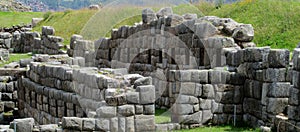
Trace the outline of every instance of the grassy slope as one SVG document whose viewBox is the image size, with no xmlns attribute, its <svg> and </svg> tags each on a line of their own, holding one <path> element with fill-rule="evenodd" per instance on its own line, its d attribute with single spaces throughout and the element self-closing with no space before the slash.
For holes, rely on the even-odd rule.
<svg viewBox="0 0 300 132">
<path fill-rule="evenodd" d="M 9 61 L 4 62 L 0 62 L 0 67 L 2 67 L 7 64 L 14 62 L 17 62 L 22 59 L 27 59 L 32 57 L 32 54 L 10 54 L 9 57 Z"/>
<path fill-rule="evenodd" d="M 25 24 L 31 23 L 32 18 L 37 17 L 43 17 L 43 13 L 37 12 L 0 12 L 0 27 L 9 27 L 15 25 L 24 23 Z"/>
<path fill-rule="evenodd" d="M 65 39 L 64 43 L 68 45 L 70 41 L 70 37 L 74 34 L 79 34 L 81 30 L 89 19 L 98 11 L 82 9 L 84 10 L 69 11 L 50 13 L 45 13 L 50 17 L 46 17 L 47 19 L 38 24 L 38 26 L 33 29 L 40 32 L 41 32 L 41 27 L 46 25 L 47 26 L 52 26 L 55 28 L 56 32 L 56 34 L 55 35 L 63 37 Z"/>
<path fill-rule="evenodd" d="M 243 0 L 242 2 L 238 2 L 233 4 L 224 5 L 219 9 L 215 9 L 213 5 L 208 4 L 198 5 L 199 9 L 206 15 L 212 15 L 222 17 L 228 17 L 233 19 L 241 23 L 247 23 L 252 24 L 255 29 L 255 37 L 254 42 L 259 46 L 270 46 L 273 48 L 287 48 L 291 50 L 300 42 L 300 12 L 299 14 L 300 6 L 300 2 L 293 0 L 289 1 L 283 0 Z"/>
</svg>

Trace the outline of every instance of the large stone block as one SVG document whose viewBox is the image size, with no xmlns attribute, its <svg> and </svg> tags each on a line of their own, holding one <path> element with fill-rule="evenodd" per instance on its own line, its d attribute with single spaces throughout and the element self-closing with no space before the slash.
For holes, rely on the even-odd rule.
<svg viewBox="0 0 300 132">
<path fill-rule="evenodd" d="M 95 119 L 91 118 L 86 118 L 82 119 L 83 121 L 82 126 L 83 124 L 82 129 L 82 130 L 87 131 L 91 131 L 95 130 L 95 125 L 96 127 L 95 123 Z"/>
<path fill-rule="evenodd" d="M 155 87 L 152 85 L 148 85 L 144 86 L 138 86 L 136 90 L 136 91 L 140 93 L 140 104 L 152 104 L 154 103 L 156 98 L 155 97 Z"/>
<path fill-rule="evenodd" d="M 123 106 L 118 106 L 118 114 L 119 114 L 126 117 L 134 115 L 135 113 L 134 105 L 121 105 Z"/>
<path fill-rule="evenodd" d="M 100 118 L 101 119 L 96 119 L 95 124 L 96 122 L 96 125 L 95 130 L 98 131 L 110 131 L 110 121 L 108 119 Z"/>
<path fill-rule="evenodd" d="M 200 124 L 202 120 L 202 111 L 199 111 L 199 112 L 189 115 L 185 115 L 179 116 L 179 123 L 184 124 Z"/>
<path fill-rule="evenodd" d="M 267 85 L 266 83 L 268 91 L 267 94 L 268 97 L 282 98 L 289 97 L 289 92 L 290 92 L 289 90 L 291 86 L 290 83 L 272 83 Z"/>
<path fill-rule="evenodd" d="M 259 48 L 255 47 L 251 47 L 244 49 L 244 50 L 243 54 L 244 53 L 243 57 L 244 55 L 244 61 L 247 62 L 262 62 L 267 61 L 267 59 L 270 49 L 269 47 L 263 47 Z"/>
<path fill-rule="evenodd" d="M 63 117 L 62 120 L 62 126 L 65 130 L 66 129 L 81 131 L 82 129 L 82 120 L 81 118 L 73 117 Z"/>
<path fill-rule="evenodd" d="M 142 12 L 142 17 L 143 23 L 147 24 L 151 22 L 152 21 L 158 20 L 157 19 L 157 17 L 155 13 L 152 9 L 148 8 L 146 10 L 145 8 Z"/>
<path fill-rule="evenodd" d="M 31 132 L 33 129 L 35 122 L 33 118 L 27 118 L 23 119 L 14 119 L 16 120 L 12 121 L 16 123 L 16 128 L 13 127 L 15 126 L 14 123 L 11 123 L 10 126 L 11 129 L 16 129 L 16 132 Z"/>
<path fill-rule="evenodd" d="M 116 117 L 117 113 L 116 107 L 110 106 L 103 106 L 99 108 L 96 110 L 96 112 L 98 117 L 101 118 L 109 118 Z"/>
<path fill-rule="evenodd" d="M 206 70 L 193 70 L 192 73 L 191 77 L 191 81 L 195 82 L 196 83 L 204 83 L 202 84 L 208 83 L 208 71 Z"/>
<path fill-rule="evenodd" d="M 269 82 L 284 82 L 286 81 L 287 69 L 285 68 L 275 69 L 270 68 L 263 70 L 263 75 L 264 81 Z"/>
<path fill-rule="evenodd" d="M 139 104 L 139 93 L 137 92 L 128 92 L 130 93 L 126 93 L 126 95 L 127 103 L 132 104 L 130 103 L 135 104 Z"/>
<path fill-rule="evenodd" d="M 272 68 L 285 68 L 289 67 L 289 59 L 290 54 L 289 50 L 285 49 L 273 49 L 271 50 L 270 51 L 268 57 L 269 67 Z"/>
<path fill-rule="evenodd" d="M 180 92 L 180 94 L 190 95 L 195 96 L 196 94 L 196 84 L 194 83 L 181 83 Z"/>
<path fill-rule="evenodd" d="M 194 30 L 196 35 L 200 38 L 204 38 L 209 37 L 216 35 L 218 30 L 217 29 L 214 25 L 209 22 L 203 22 L 199 23 L 196 23 L 195 26 L 196 29 Z"/>
<path fill-rule="evenodd" d="M 232 36 L 236 41 L 247 42 L 249 42 L 253 40 L 254 36 L 254 30 L 251 24 L 242 24 L 240 25 L 236 28 L 234 30 Z"/>
<path fill-rule="evenodd" d="M 213 85 L 208 84 L 204 84 L 206 85 L 203 85 L 202 90 L 202 97 L 207 98 L 214 98 L 215 97 L 215 93 Z"/>
<path fill-rule="evenodd" d="M 154 115 L 135 115 L 135 130 L 138 131 L 155 131 L 155 124 Z"/>
<path fill-rule="evenodd" d="M 288 98 L 268 98 L 267 107 L 267 112 L 271 113 L 275 115 L 281 113 L 283 113 L 286 108 L 288 105 Z"/>
<path fill-rule="evenodd" d="M 299 105 L 299 101 L 300 97 L 299 99 L 300 95 L 299 97 L 300 93 L 299 95 L 299 90 L 295 88 L 291 87 L 289 91 L 290 96 L 289 99 L 289 105 Z"/>
</svg>

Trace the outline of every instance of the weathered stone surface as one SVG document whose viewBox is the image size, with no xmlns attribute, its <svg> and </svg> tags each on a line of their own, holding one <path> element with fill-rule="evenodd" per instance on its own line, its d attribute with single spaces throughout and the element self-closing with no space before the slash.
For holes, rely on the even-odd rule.
<svg viewBox="0 0 300 132">
<path fill-rule="evenodd" d="M 267 96 L 271 97 L 280 98 L 289 97 L 290 87 L 291 86 L 290 83 L 274 83 L 267 85 L 268 90 L 267 95 Z"/>
<path fill-rule="evenodd" d="M 29 132 L 31 132 L 33 129 L 33 127 L 35 123 L 33 118 L 27 118 L 23 119 L 15 119 L 14 121 L 16 124 L 16 128 L 15 128 L 17 131 L 18 132 L 26 132 L 24 131 Z M 11 129 L 14 129 L 14 124 L 12 123 L 10 126 Z"/>
<path fill-rule="evenodd" d="M 197 14 L 193 14 L 187 13 L 188 14 L 184 14 L 183 17 L 185 20 L 192 20 L 197 19 Z"/>
<path fill-rule="evenodd" d="M 142 12 L 142 17 L 143 23 L 147 23 L 146 24 L 151 22 L 152 21 L 157 20 L 157 17 L 155 13 L 152 9 L 148 8 L 146 10 L 145 8 Z"/>
<path fill-rule="evenodd" d="M 254 36 L 254 30 L 251 24 L 241 24 L 243 25 L 239 25 L 236 29 L 234 29 L 232 36 L 235 40 L 245 42 L 249 42 L 253 40 Z"/>
<path fill-rule="evenodd" d="M 285 68 L 275 69 L 269 68 L 265 70 L 263 70 L 263 75 L 264 81 L 269 82 L 285 82 L 286 80 L 287 70 Z"/>
<path fill-rule="evenodd" d="M 55 33 L 55 31 L 53 27 L 47 26 L 43 26 L 42 29 L 42 34 L 45 35 L 54 35 Z"/>
<path fill-rule="evenodd" d="M 289 58 L 290 54 L 289 50 L 285 49 L 273 49 L 271 50 L 270 51 L 268 57 L 269 67 L 272 68 L 285 68 L 289 66 Z"/>
<path fill-rule="evenodd" d="M 175 104 L 173 105 L 174 109 L 174 112 L 181 115 L 187 115 L 195 112 L 193 111 L 194 109 L 193 105 L 187 104 Z"/>
<path fill-rule="evenodd" d="M 117 112 L 116 107 L 110 106 L 103 106 L 99 108 L 98 108 L 96 112 L 97 112 L 97 116 L 101 118 L 110 118 L 115 117 Z"/>
<path fill-rule="evenodd" d="M 135 104 L 139 104 L 139 93 L 137 92 L 128 92 L 130 93 L 126 93 L 126 95 L 127 103 L 132 104 L 130 103 Z"/>
<path fill-rule="evenodd" d="M 165 7 L 167 8 L 163 8 L 159 10 L 156 14 L 158 18 L 168 16 L 173 14 L 173 11 L 171 7 Z"/>
<path fill-rule="evenodd" d="M 154 104 L 152 105 L 144 105 L 144 115 L 154 115 L 155 113 L 155 105 Z"/>
<path fill-rule="evenodd" d="M 88 131 L 92 131 L 95 130 L 95 119 L 89 118 L 83 118 L 85 119 L 81 119 L 83 120 L 83 125 L 82 123 L 83 127 L 82 125 L 82 130 Z"/>
<path fill-rule="evenodd" d="M 195 96 L 196 94 L 196 84 L 194 83 L 181 83 L 180 92 L 180 94 L 191 95 Z"/>
<path fill-rule="evenodd" d="M 58 127 L 58 125 L 56 124 L 50 124 L 48 125 L 40 125 L 40 131 L 45 132 L 56 132 L 56 130 Z"/>
<path fill-rule="evenodd" d="M 202 93 L 202 97 L 207 98 L 214 98 L 215 97 L 215 93 L 213 85 L 208 84 L 205 84 L 204 86 L 203 84 L 202 91 L 203 89 Z"/>
<path fill-rule="evenodd" d="M 137 88 L 137 92 L 141 93 L 140 94 L 139 97 L 140 95 L 140 104 L 153 104 L 155 101 L 155 87 L 151 85 L 147 85 L 145 86 L 138 86 Z"/>
<path fill-rule="evenodd" d="M 268 101 L 267 108 L 267 112 L 274 114 L 277 114 L 282 113 L 287 106 L 288 102 L 288 98 L 269 98 Z"/>
<path fill-rule="evenodd" d="M 77 130 L 79 131 L 82 130 L 82 120 L 81 118 L 73 117 L 63 117 L 62 120 L 62 126 L 64 129 Z"/>
<path fill-rule="evenodd" d="M 152 115 L 136 115 L 134 121 L 135 119 L 135 127 L 136 125 L 135 130 L 138 131 L 155 131 L 155 125 L 154 116 Z"/>
<path fill-rule="evenodd" d="M 203 38 L 210 37 L 216 35 L 218 30 L 217 29 L 215 26 L 208 22 L 203 22 L 195 24 L 196 30 L 195 29 L 195 33 L 199 38 Z"/>
<path fill-rule="evenodd" d="M 101 119 L 96 119 L 96 123 L 95 121 L 96 125 L 95 129 L 96 128 L 95 130 L 98 131 L 109 131 L 110 129 L 110 121 L 108 119 L 100 118 Z"/>
<path fill-rule="evenodd" d="M 179 123 L 186 124 L 197 124 L 201 123 L 202 119 L 202 111 L 200 111 L 191 115 L 184 115 L 179 117 Z"/>
<path fill-rule="evenodd" d="M 126 117 L 131 116 L 135 114 L 134 107 L 134 105 L 121 105 L 123 106 L 118 106 L 118 114 L 119 114 Z"/>
<path fill-rule="evenodd" d="M 143 77 L 141 78 L 140 78 L 135 81 L 134 82 L 134 88 L 137 88 L 138 86 L 145 85 L 152 85 L 152 78 L 150 77 Z"/>
</svg>

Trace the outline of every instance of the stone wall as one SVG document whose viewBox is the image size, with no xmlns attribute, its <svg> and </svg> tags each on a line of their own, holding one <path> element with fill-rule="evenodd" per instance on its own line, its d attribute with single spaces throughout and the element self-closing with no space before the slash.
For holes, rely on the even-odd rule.
<svg viewBox="0 0 300 132">
<path fill-rule="evenodd" d="M 1 33 L 0 38 L 0 47 L 2 48 L 11 50 L 11 52 L 22 53 L 26 53 L 30 52 L 44 54 L 51 54 L 49 55 L 58 54 L 62 54 L 66 53 L 62 50 L 63 46 L 63 43 L 62 43 L 64 39 L 55 35 L 55 31 L 52 27 L 48 27 L 44 26 L 46 27 L 42 27 L 42 32 L 41 36 L 38 32 L 34 32 L 26 31 L 22 32 L 16 31 L 11 34 L 7 32 Z"/>
</svg>

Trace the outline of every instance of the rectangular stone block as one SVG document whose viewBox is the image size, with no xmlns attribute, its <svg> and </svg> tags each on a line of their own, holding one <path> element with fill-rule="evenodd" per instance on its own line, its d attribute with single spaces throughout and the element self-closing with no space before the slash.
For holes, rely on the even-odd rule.
<svg viewBox="0 0 300 132">
<path fill-rule="evenodd" d="M 251 47 L 244 49 L 244 61 L 247 62 L 260 62 L 267 61 L 267 57 L 270 51 L 270 47 L 259 47 L 261 48 L 254 47 Z"/>
<path fill-rule="evenodd" d="M 270 68 L 263 70 L 263 75 L 264 81 L 269 82 L 284 82 L 286 81 L 287 69 L 285 68 L 275 69 Z"/>
<path fill-rule="evenodd" d="M 202 96 L 200 97 L 207 98 L 211 98 L 209 99 L 215 98 L 215 93 L 213 85 L 208 84 L 204 84 L 206 85 L 203 85 L 202 90 Z"/>
<path fill-rule="evenodd" d="M 290 94 L 289 93 L 290 90 L 289 90 L 291 86 L 290 83 L 269 83 L 267 86 L 268 90 L 267 95 L 268 97 L 281 98 L 289 97 Z"/>
<path fill-rule="evenodd" d="M 96 119 L 95 123 L 96 125 L 95 130 L 98 131 L 110 131 L 110 121 L 108 119 L 102 118 L 98 118 L 100 119 Z"/>
<path fill-rule="evenodd" d="M 99 108 L 96 110 L 96 112 L 98 116 L 98 117 L 103 118 L 109 118 L 116 117 L 117 111 L 116 107 L 108 106 L 103 106 Z"/>
<path fill-rule="evenodd" d="M 291 87 L 289 91 L 290 95 L 289 100 L 289 105 L 299 105 L 299 98 L 300 100 L 299 96 L 300 98 L 299 90 L 295 88 Z"/>
<path fill-rule="evenodd" d="M 206 70 L 192 70 L 191 78 L 191 82 L 192 81 L 196 83 L 199 83 L 203 84 L 208 83 L 208 71 Z"/>
<path fill-rule="evenodd" d="M 83 124 L 82 129 L 82 130 L 87 131 L 94 131 L 96 126 L 96 122 L 95 119 L 91 118 L 85 118 L 81 119 L 83 120 L 82 126 Z"/>
<path fill-rule="evenodd" d="M 135 115 L 135 130 L 138 131 L 155 131 L 155 124 L 154 115 Z"/>
<path fill-rule="evenodd" d="M 152 85 L 148 85 L 146 86 L 138 86 L 136 90 L 138 93 L 139 91 L 140 96 L 139 94 L 140 100 L 140 104 L 151 104 L 155 103 L 155 87 Z"/>
<path fill-rule="evenodd" d="M 285 68 L 289 67 L 289 59 L 290 54 L 289 50 L 285 49 L 271 49 L 269 53 L 268 58 L 269 67 L 272 68 Z"/>
<path fill-rule="evenodd" d="M 268 112 L 275 115 L 281 113 L 283 113 L 285 109 L 288 105 L 288 98 L 268 98 L 267 111 Z"/>
<path fill-rule="evenodd" d="M 195 96 L 196 94 L 196 84 L 194 83 L 181 83 L 180 92 L 180 94 L 190 95 Z"/>
<path fill-rule="evenodd" d="M 66 129 L 81 131 L 82 129 L 82 120 L 81 118 L 73 117 L 63 117 L 62 120 L 62 126 L 65 130 Z"/>
</svg>

